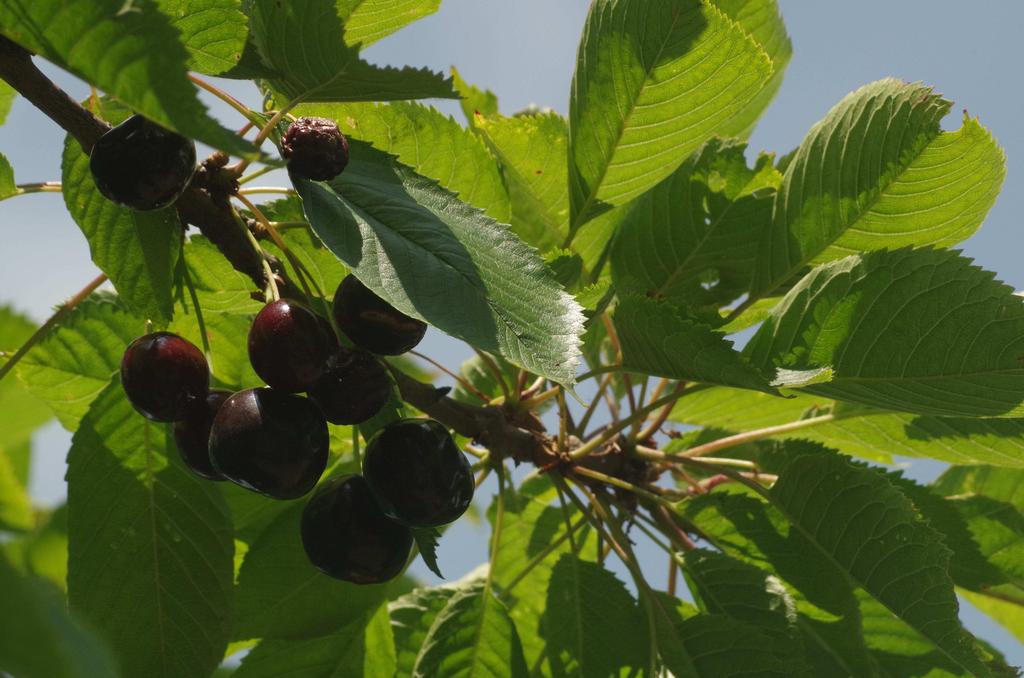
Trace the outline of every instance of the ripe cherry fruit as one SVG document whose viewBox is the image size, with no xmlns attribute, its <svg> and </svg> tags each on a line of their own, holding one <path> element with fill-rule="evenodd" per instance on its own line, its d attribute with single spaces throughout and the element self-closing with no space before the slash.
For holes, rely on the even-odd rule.
<svg viewBox="0 0 1024 678">
<path fill-rule="evenodd" d="M 205 398 L 209 384 L 209 371 L 207 361 L 199 348 L 178 335 L 166 332 L 156 332 L 136 339 L 127 348 L 123 356 L 120 369 L 122 386 L 130 402 L 141 414 L 154 421 L 171 422 L 183 419 L 192 403 Z"/>
<path fill-rule="evenodd" d="M 328 181 L 341 173 L 348 164 L 349 156 L 348 141 L 333 121 L 324 118 L 302 117 L 290 125 L 282 139 L 282 154 L 287 161 L 289 170 L 297 176 L 311 180 Z"/>
<path fill-rule="evenodd" d="M 176 422 L 173 427 L 174 438 L 179 452 L 186 466 L 198 476 L 212 480 L 226 480 L 213 466 L 209 454 L 209 436 L 213 420 L 221 405 L 230 397 L 231 393 L 225 390 L 210 390 L 205 399 L 195 402 L 189 407 L 184 419 Z"/>
<path fill-rule="evenodd" d="M 129 208 L 142 211 L 158 209 L 172 204 L 186 189 L 196 169 L 196 151 L 194 143 L 185 137 L 162 127 L 140 115 L 133 115 L 119 125 L 105 133 L 93 146 L 90 156 L 90 169 L 97 188 L 106 198 Z"/>
<path fill-rule="evenodd" d="M 248 350 L 251 364 L 258 375 L 271 387 L 282 392 L 295 393 L 308 390 L 326 371 L 328 361 L 336 344 L 335 336 L 326 332 L 328 324 L 304 306 L 293 301 L 281 299 L 265 305 L 254 319 L 248 337 Z"/>
<path fill-rule="evenodd" d="M 322 486 L 304 508 L 301 523 L 301 538 L 307 556 L 313 565 L 331 577 L 359 584 L 371 584 L 385 582 L 400 574 L 408 559 L 413 540 L 410 529 L 388 519 L 377 505 L 363 477 L 357 474 L 330 479 Z"/>
<path fill-rule="evenodd" d="M 327 424 L 315 405 L 304 397 L 278 392 L 268 387 L 241 391 L 230 396 L 220 407 L 211 426 L 209 442 L 209 452 L 214 469 L 229 480 L 266 496 L 281 499 L 294 499 L 307 493 L 315 486 L 326 466 L 329 445 Z"/>
<path fill-rule="evenodd" d="M 399 355 L 412 349 L 421 341 L 426 331 L 426 324 L 399 311 L 369 289 L 353 275 L 348 275 L 337 288 L 333 301 L 333 315 L 338 326 L 358 347 L 380 355 Z"/>
<path fill-rule="evenodd" d="M 388 517 L 411 527 L 426 528 L 444 525 L 458 519 L 470 505 L 474 491 L 474 481 L 470 465 L 443 425 L 431 419 L 406 419 L 388 425 L 372 437 L 366 447 L 363 465 L 364 476 L 380 507 Z"/>
<path fill-rule="evenodd" d="M 332 358 L 327 373 L 309 390 L 309 396 L 319 407 L 329 422 L 338 425 L 353 425 L 369 420 L 387 403 L 391 396 L 391 382 L 383 365 L 375 358 L 366 352 L 342 347 Z"/>
</svg>

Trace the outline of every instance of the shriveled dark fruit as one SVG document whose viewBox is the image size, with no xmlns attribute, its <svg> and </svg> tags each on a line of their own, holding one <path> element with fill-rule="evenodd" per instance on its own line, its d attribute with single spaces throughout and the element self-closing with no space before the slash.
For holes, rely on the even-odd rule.
<svg viewBox="0 0 1024 678">
<path fill-rule="evenodd" d="M 307 493 L 315 486 L 326 466 L 329 445 L 327 424 L 317 407 L 305 397 L 278 392 L 268 387 L 236 392 L 222 404 L 215 417 L 210 431 L 209 452 L 214 469 L 226 478 L 242 486 L 269 497 L 281 499 L 294 499 Z"/>
<path fill-rule="evenodd" d="M 444 426 L 433 419 L 406 419 L 387 425 L 372 437 L 365 450 L 363 472 L 369 486 L 384 513 L 393 519 L 411 527 L 436 527 L 450 523 L 460 517 L 471 503 L 474 491 L 474 480 L 469 463 Z"/>
<path fill-rule="evenodd" d="M 301 538 L 307 556 L 313 565 L 331 577 L 359 584 L 372 584 L 388 581 L 401 573 L 408 559 L 413 541 L 410 529 L 387 518 L 378 506 L 362 476 L 351 475 L 331 479 L 322 486 L 304 508 L 301 524 Z"/>
<path fill-rule="evenodd" d="M 291 300 L 281 299 L 266 305 L 255 317 L 248 336 L 248 349 L 250 361 L 257 374 L 270 386 L 279 391 L 294 393 L 308 390 L 326 371 L 328 361 L 336 344 L 336 339 L 325 331 L 325 322 L 305 306 Z"/>
<path fill-rule="evenodd" d="M 209 454 L 209 436 L 213 420 L 220 407 L 232 393 L 225 390 L 210 390 L 205 399 L 197 401 L 190 405 L 184 419 L 174 423 L 173 432 L 177 448 L 186 466 L 198 476 L 212 480 L 226 480 L 213 466 Z"/>
<path fill-rule="evenodd" d="M 142 211 L 158 209 L 172 204 L 187 187 L 196 169 L 196 151 L 194 143 L 189 139 L 162 127 L 140 115 L 134 115 L 103 135 L 94 145 L 90 154 L 90 169 L 97 188 L 106 198 L 129 208 Z"/>
<path fill-rule="evenodd" d="M 349 156 L 348 140 L 333 121 L 324 118 L 302 117 L 290 125 L 282 139 L 282 154 L 287 161 L 290 172 L 300 177 L 313 180 L 324 181 L 330 180 L 342 172 L 348 164 Z"/>
<path fill-rule="evenodd" d="M 205 397 L 209 386 L 209 369 L 205 357 L 198 347 L 176 334 L 165 332 L 156 332 L 136 339 L 126 349 L 122 359 L 120 371 L 122 386 L 130 402 L 141 414 L 154 421 L 169 422 L 178 421 L 186 416 L 189 406 Z"/>
<path fill-rule="evenodd" d="M 309 396 L 319 407 L 328 421 L 337 425 L 350 425 L 362 423 L 373 417 L 388 401 L 391 395 L 391 382 L 383 365 L 373 356 L 363 351 L 341 347 L 335 355 L 327 372 L 309 391 Z"/>
<path fill-rule="evenodd" d="M 412 349 L 422 340 L 427 327 L 424 322 L 410 317 L 399 311 L 369 289 L 353 275 L 348 275 L 337 288 L 333 301 L 333 312 L 335 321 L 341 331 L 359 347 L 380 355 L 399 355 Z"/>
</svg>

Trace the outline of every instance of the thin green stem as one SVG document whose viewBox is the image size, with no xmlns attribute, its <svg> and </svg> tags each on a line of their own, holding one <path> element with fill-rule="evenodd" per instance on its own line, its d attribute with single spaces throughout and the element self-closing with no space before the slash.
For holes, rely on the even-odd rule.
<svg viewBox="0 0 1024 678">
<path fill-rule="evenodd" d="M 358 469 L 361 471 L 362 467 L 362 460 L 360 442 L 360 432 L 358 426 L 352 426 L 352 440 L 353 456 Z"/>
<path fill-rule="evenodd" d="M 600 383 L 598 389 L 583 415 L 580 421 L 576 427 L 578 434 L 582 436 L 585 432 L 590 421 L 597 409 L 612 378 L 612 374 L 606 374 Z"/>
<path fill-rule="evenodd" d="M 106 274 L 100 274 L 56 310 L 29 338 L 10 358 L 7 362 L 0 366 L 0 381 L 13 370 L 14 366 L 35 346 L 44 339 L 57 324 L 79 304 L 94 292 L 100 286 L 108 280 Z"/>
<path fill-rule="evenodd" d="M 668 499 L 645 489 L 615 477 L 590 469 L 580 466 L 573 468 L 573 474 L 581 475 L 621 489 L 623 489 L 660 504 L 667 503 L 670 507 L 672 504 Z"/>
<path fill-rule="evenodd" d="M 255 237 L 249 229 L 240 224 L 239 226 L 254 249 L 260 257 L 262 266 L 267 280 L 269 294 L 267 298 L 273 301 L 280 299 L 280 294 L 277 285 L 274 273 L 267 258 L 267 255 Z"/>
<path fill-rule="evenodd" d="M 562 488 L 556 484 L 555 487 L 559 498 L 559 502 L 564 521 L 567 527 L 571 528 L 571 517 Z M 569 535 L 571 550 L 574 554 L 578 553 L 577 546 L 572 537 L 570 528 Z"/>
<path fill-rule="evenodd" d="M 500 388 L 505 398 L 505 402 L 514 402 L 512 395 L 501 371 L 498 365 L 490 355 L 483 351 L 475 347 L 471 347 L 473 351 L 477 354 L 486 367 L 492 374 Z"/>
<path fill-rule="evenodd" d="M 657 433 L 667 420 L 673 410 L 676 400 L 666 404 L 650 424 L 642 430 L 636 433 L 633 439 L 640 441 L 647 440 Z M 686 387 L 685 382 L 680 382 L 674 390 L 673 393 L 677 395 L 677 401 Z"/>
<path fill-rule="evenodd" d="M 579 383 L 601 375 L 615 372 L 619 372 L 623 369 L 621 365 L 605 365 L 588 371 L 577 377 L 577 383 Z"/>
<path fill-rule="evenodd" d="M 490 398 L 470 383 L 468 380 L 454 372 L 442 364 L 426 355 L 415 350 L 410 350 L 409 353 L 429 363 L 453 379 L 469 392 L 476 396 L 485 403 L 490 403 Z"/>
<path fill-rule="evenodd" d="M 632 415 L 613 424 L 570 454 L 573 459 L 579 459 L 588 455 L 595 451 L 637 420 L 643 420 L 651 413 L 677 400 L 682 395 L 677 390 L 652 402 L 640 408 Z"/>
<path fill-rule="evenodd" d="M 501 538 L 504 524 L 505 502 L 505 480 L 504 465 L 499 462 L 495 467 L 498 478 L 498 490 L 496 511 L 494 527 L 492 534 L 492 541 L 487 580 L 486 587 L 487 591 L 492 590 L 493 576 L 501 543 Z"/>
<path fill-rule="evenodd" d="M 196 290 L 186 263 L 183 251 L 178 263 L 181 268 L 182 276 L 189 294 L 192 306 L 196 316 L 197 323 L 200 333 L 200 338 L 210 371 L 211 373 L 215 372 L 212 351 L 201 307 Z"/>
<path fill-rule="evenodd" d="M 62 192 L 62 184 L 59 182 L 39 182 L 35 183 L 30 183 L 18 184 L 15 188 L 15 192 L 0 198 L 0 200 L 6 200 L 17 196 L 40 193 L 58 193 Z"/>
<path fill-rule="evenodd" d="M 189 74 L 189 79 L 198 86 L 216 97 L 238 112 L 249 121 L 251 119 L 252 111 L 237 99 L 210 83 L 192 74 Z"/>
<path fill-rule="evenodd" d="M 323 291 L 319 289 L 312 275 L 286 244 L 273 225 L 258 206 L 243 195 L 237 194 L 234 196 L 249 209 L 267 232 L 273 242 L 284 254 L 295 271 L 304 290 L 311 301 L 315 298 L 323 298 Z M 314 289 L 317 294 L 313 294 Z"/>
<path fill-rule="evenodd" d="M 520 401 L 520 407 L 525 410 L 530 410 L 534 409 L 548 400 L 561 394 L 564 399 L 564 391 L 561 386 L 557 386 L 531 397 Z"/>
<path fill-rule="evenodd" d="M 240 188 L 237 194 L 242 195 L 267 194 L 274 194 L 297 195 L 297 192 L 293 189 L 285 187 L 263 186 L 247 188 Z"/>
<path fill-rule="evenodd" d="M 796 431 L 834 421 L 835 417 L 832 413 L 791 422 L 784 424 L 750 431 L 723 438 L 680 452 L 672 456 L 692 458 L 704 456 L 725 449 L 779 435 Z"/>
<path fill-rule="evenodd" d="M 240 178 L 238 181 L 239 187 L 260 177 L 273 171 L 278 168 L 270 166 L 266 166 Z"/>
</svg>

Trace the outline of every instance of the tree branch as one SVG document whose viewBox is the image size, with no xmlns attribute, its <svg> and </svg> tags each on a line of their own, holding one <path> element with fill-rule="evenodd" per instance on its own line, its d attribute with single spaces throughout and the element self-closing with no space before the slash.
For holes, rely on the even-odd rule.
<svg viewBox="0 0 1024 678">
<path fill-rule="evenodd" d="M 0 77 L 77 140 L 87 155 L 94 144 L 110 127 L 82 106 L 57 86 L 35 66 L 29 52 L 6 37 L 0 36 Z"/>
</svg>

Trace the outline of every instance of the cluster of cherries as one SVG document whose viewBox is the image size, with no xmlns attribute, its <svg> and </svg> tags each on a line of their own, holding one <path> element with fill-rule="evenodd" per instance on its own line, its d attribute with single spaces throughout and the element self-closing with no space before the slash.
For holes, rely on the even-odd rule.
<svg viewBox="0 0 1024 678">
<path fill-rule="evenodd" d="M 209 368 L 202 351 L 182 337 L 168 332 L 151 333 L 132 342 L 123 355 L 120 378 L 129 400 L 138 411 L 153 421 L 172 422 L 175 441 L 186 466 L 202 478 L 230 481 L 268 497 L 285 500 L 302 497 L 318 484 L 329 458 L 328 423 L 353 426 L 372 418 L 391 398 L 391 382 L 385 367 L 374 355 L 398 355 L 411 349 L 423 338 L 427 325 L 398 311 L 350 275 L 338 287 L 331 307 L 334 323 L 356 347 L 341 346 L 331 322 L 296 301 L 281 299 L 268 304 L 255 316 L 247 341 L 252 368 L 268 386 L 231 392 L 209 388 Z M 385 426 L 368 441 L 361 474 L 330 478 L 304 508 L 301 530 L 304 547 L 313 565 L 333 577 L 358 583 L 383 582 L 403 571 L 413 544 L 412 528 L 433 528 L 452 522 L 464 513 L 473 498 L 474 482 L 468 462 L 440 422 L 408 418 Z M 186 191 L 196 172 L 195 143 L 136 114 L 103 135 L 91 149 L 90 168 L 98 190 L 109 199 L 132 210 L 152 210 L 170 206 Z M 348 142 L 332 120 L 301 117 L 290 125 L 280 143 L 291 173 L 311 180 L 328 181 L 343 171 L 349 160 Z"/>
<path fill-rule="evenodd" d="M 357 348 L 341 346 L 329 321 L 297 302 L 283 299 L 268 303 L 255 317 L 247 340 L 252 368 L 268 386 L 233 393 L 209 388 L 209 368 L 201 350 L 184 338 L 168 332 L 154 332 L 130 343 L 121 363 L 122 385 L 132 405 L 150 420 L 173 423 L 174 438 L 185 464 L 195 473 L 210 480 L 228 480 L 273 499 L 295 499 L 313 490 L 327 466 L 329 441 L 327 422 L 352 426 L 372 418 L 390 399 L 392 385 L 386 369 L 374 355 L 397 355 L 413 348 L 424 336 L 425 324 L 398 311 L 350 275 L 338 287 L 331 307 L 335 323 Z M 399 574 L 407 562 L 413 541 L 411 528 L 433 528 L 452 522 L 464 513 L 472 500 L 474 485 L 470 465 L 443 425 L 430 419 L 404 419 L 386 425 L 367 442 L 361 475 L 340 476 L 326 481 L 304 509 L 301 528 L 303 545 L 312 563 L 330 576 L 358 583 L 381 583 Z"/>
</svg>

